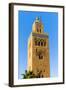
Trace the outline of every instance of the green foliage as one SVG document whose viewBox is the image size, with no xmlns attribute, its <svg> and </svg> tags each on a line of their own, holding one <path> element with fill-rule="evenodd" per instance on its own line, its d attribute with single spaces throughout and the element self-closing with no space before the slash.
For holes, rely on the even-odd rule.
<svg viewBox="0 0 66 90">
<path fill-rule="evenodd" d="M 25 79 L 34 78 L 35 76 L 33 72 L 31 71 L 27 72 L 27 70 L 25 70 L 25 74 L 21 74 L 23 75 L 23 79 Z"/>
<path fill-rule="evenodd" d="M 40 78 L 41 76 L 41 72 L 43 71 L 37 72 L 37 75 L 34 74 L 33 71 L 29 71 L 25 70 L 25 74 L 21 74 L 23 77 L 23 79 L 36 78 Z"/>
</svg>

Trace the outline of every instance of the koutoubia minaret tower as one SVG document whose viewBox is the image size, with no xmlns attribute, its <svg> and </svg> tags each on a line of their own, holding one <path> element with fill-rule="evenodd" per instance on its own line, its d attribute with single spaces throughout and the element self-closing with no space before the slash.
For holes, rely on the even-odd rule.
<svg viewBox="0 0 66 90">
<path fill-rule="evenodd" d="M 33 72 L 36 76 L 39 72 L 40 73 L 40 77 L 50 77 L 50 68 L 49 53 L 49 38 L 47 33 L 44 33 L 44 25 L 42 23 L 40 18 L 38 17 L 37 17 L 32 26 L 32 31 L 30 36 L 28 40 L 28 63 L 27 67 L 28 65 L 27 70 L 29 71 L 33 71 Z"/>
</svg>

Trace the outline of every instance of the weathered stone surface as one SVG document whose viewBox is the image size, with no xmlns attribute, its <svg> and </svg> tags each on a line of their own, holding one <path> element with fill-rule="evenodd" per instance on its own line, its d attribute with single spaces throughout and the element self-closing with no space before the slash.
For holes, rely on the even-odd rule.
<svg viewBox="0 0 66 90">
<path fill-rule="evenodd" d="M 49 38 L 47 34 L 43 33 L 43 30 L 41 26 L 40 28 L 42 31 L 38 33 L 39 32 L 35 33 L 36 29 L 37 28 L 33 25 L 34 30 L 35 28 L 34 33 L 32 33 L 28 41 L 28 65 L 27 70 L 29 71 L 33 71 L 36 76 L 37 74 L 37 73 L 41 71 L 41 77 L 50 77 L 50 67 L 49 54 L 49 42 L 48 38 Z M 37 45 L 35 44 L 35 40 L 37 40 Z M 42 26 L 44 25 L 39 25 Z M 46 41 L 46 45 L 45 43 Z"/>
</svg>

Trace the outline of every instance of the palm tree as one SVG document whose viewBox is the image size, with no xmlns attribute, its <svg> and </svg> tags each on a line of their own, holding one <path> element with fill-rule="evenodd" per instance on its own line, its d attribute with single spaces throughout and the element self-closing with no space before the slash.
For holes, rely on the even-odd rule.
<svg viewBox="0 0 66 90">
<path fill-rule="evenodd" d="M 35 74 L 31 71 L 29 71 L 25 70 L 25 74 L 21 74 L 23 77 L 23 79 L 35 78 Z"/>
<path fill-rule="evenodd" d="M 25 74 L 21 74 L 23 77 L 23 79 L 36 78 L 40 78 L 41 76 L 42 71 L 38 72 L 37 72 L 36 76 L 33 72 L 34 71 L 29 71 L 25 70 Z"/>
</svg>

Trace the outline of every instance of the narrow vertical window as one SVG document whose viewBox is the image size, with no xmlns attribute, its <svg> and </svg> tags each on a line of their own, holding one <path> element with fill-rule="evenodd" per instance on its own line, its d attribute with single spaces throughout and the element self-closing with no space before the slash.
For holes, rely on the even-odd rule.
<svg viewBox="0 0 66 90">
<path fill-rule="evenodd" d="M 40 46 L 40 40 L 38 43 L 38 46 Z"/>
<path fill-rule="evenodd" d="M 40 32 L 41 34 L 41 30 L 40 28 Z"/>
<path fill-rule="evenodd" d="M 41 46 L 43 46 L 43 42 L 41 42 Z"/>
</svg>

